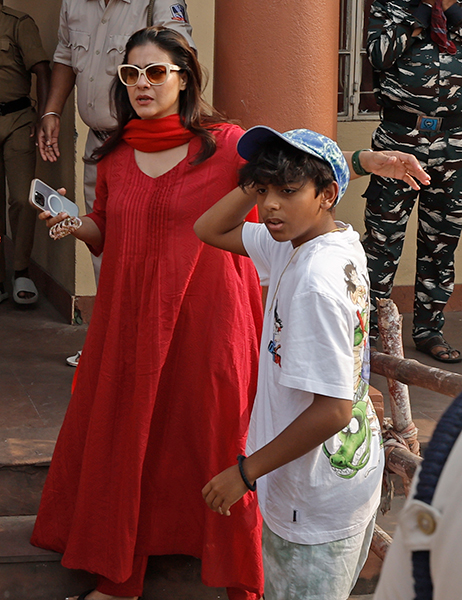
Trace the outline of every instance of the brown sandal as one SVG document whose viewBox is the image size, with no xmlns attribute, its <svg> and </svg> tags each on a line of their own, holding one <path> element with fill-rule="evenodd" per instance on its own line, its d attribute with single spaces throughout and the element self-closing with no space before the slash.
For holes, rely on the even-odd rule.
<svg viewBox="0 0 462 600">
<path fill-rule="evenodd" d="M 418 341 L 415 339 L 415 345 L 417 350 L 424 353 L 441 362 L 448 363 L 457 363 L 462 362 L 462 356 L 460 351 L 451 347 L 445 340 L 441 334 L 437 334 Z M 436 347 L 443 347 L 444 349 L 437 352 L 431 351 Z M 451 357 L 452 352 L 458 352 L 458 357 Z"/>
</svg>

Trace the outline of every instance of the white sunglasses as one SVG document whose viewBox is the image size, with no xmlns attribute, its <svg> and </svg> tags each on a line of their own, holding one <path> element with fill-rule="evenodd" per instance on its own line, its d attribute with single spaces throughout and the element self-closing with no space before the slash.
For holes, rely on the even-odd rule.
<svg viewBox="0 0 462 600">
<path fill-rule="evenodd" d="M 167 63 L 153 63 L 142 69 L 134 65 L 126 64 L 119 65 L 118 70 L 118 74 L 121 82 L 126 86 L 136 86 L 138 83 L 142 74 L 151 85 L 163 85 L 169 76 L 171 71 L 181 71 L 182 69 L 178 66 Z"/>
</svg>

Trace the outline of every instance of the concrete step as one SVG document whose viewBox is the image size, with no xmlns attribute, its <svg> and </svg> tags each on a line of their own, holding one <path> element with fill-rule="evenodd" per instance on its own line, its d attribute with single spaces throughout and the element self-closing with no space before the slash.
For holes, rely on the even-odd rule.
<svg viewBox="0 0 462 600">
<path fill-rule="evenodd" d="M 3 435 L 0 429 L 0 488 L 2 492 L 0 496 L 0 516 L 35 515 L 37 512 L 43 487 L 54 448 L 58 430 L 54 429 L 40 431 L 40 437 L 33 437 L 31 430 L 8 432 L 10 435 Z"/>
<path fill-rule="evenodd" d="M 82 572 L 65 570 L 60 564 L 61 555 L 33 547 L 29 541 L 36 516 L 20 516 L 18 517 L 0 517 L 0 598 L 11 600 L 61 600 L 70 595 L 68 591 L 83 591 L 91 587 L 93 582 L 91 576 Z"/>
<path fill-rule="evenodd" d="M 36 516 L 21 516 L 19 517 L 0 517 L 0 598 L 8 600 L 62 600 L 67 597 L 95 587 L 95 578 L 86 572 L 66 569 L 60 565 L 61 554 L 32 547 L 29 541 Z M 144 600 L 227 600 L 226 590 L 222 588 L 211 588 L 203 585 L 200 578 L 200 561 L 192 557 L 175 555 L 175 556 L 150 557 L 145 583 Z"/>
</svg>

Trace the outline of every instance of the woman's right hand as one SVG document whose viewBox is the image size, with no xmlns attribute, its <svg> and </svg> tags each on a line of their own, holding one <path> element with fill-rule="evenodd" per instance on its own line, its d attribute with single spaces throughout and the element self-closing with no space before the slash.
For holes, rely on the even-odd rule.
<svg viewBox="0 0 462 600">
<path fill-rule="evenodd" d="M 50 228 L 56 224 L 64 220 L 69 217 L 68 213 L 64 212 L 60 212 L 59 214 L 54 217 L 51 215 L 50 211 L 42 211 L 39 215 L 39 219 L 45 221 L 48 228 Z"/>
<path fill-rule="evenodd" d="M 50 211 L 41 211 L 38 218 L 45 221 L 48 228 L 50 228 L 57 223 L 58 223 L 69 217 L 68 213 L 64 212 L 60 212 L 59 214 L 54 217 L 51 215 Z M 64 196 L 66 195 L 66 188 L 62 187 L 57 189 L 58 193 Z"/>
</svg>

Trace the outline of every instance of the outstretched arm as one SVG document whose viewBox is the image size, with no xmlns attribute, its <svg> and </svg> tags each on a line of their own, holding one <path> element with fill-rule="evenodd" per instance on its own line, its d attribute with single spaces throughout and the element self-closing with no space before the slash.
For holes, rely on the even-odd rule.
<svg viewBox="0 0 462 600">
<path fill-rule="evenodd" d="M 260 477 L 304 455 L 318 446 L 348 425 L 352 416 L 352 401 L 340 399 L 315 394 L 313 403 L 282 432 L 272 441 L 246 459 L 243 464 L 244 472 L 251 485 Z M 202 490 L 202 494 L 208 506 L 216 512 L 229 516 L 231 506 L 239 500 L 248 490 L 240 474 L 238 465 L 233 465 L 213 478 Z"/>
<path fill-rule="evenodd" d="M 359 156 L 359 160 L 362 167 L 367 171 L 382 177 L 386 177 L 396 179 L 400 179 L 408 183 L 414 190 L 419 190 L 420 187 L 416 180 L 420 181 L 424 185 L 430 184 L 430 177 L 423 169 L 415 156 L 398 151 L 362 151 Z M 350 178 L 355 179 L 361 176 L 354 172 L 351 160 L 353 152 L 343 152 L 350 169 Z"/>
<path fill-rule="evenodd" d="M 197 220 L 194 226 L 194 230 L 196 234 L 201 240 L 210 245 L 245 256 L 248 256 L 246 251 L 242 242 L 242 228 L 245 218 L 256 203 L 256 193 L 252 188 L 248 188 L 244 191 L 238 187 L 229 193 L 214 205 Z"/>
</svg>

